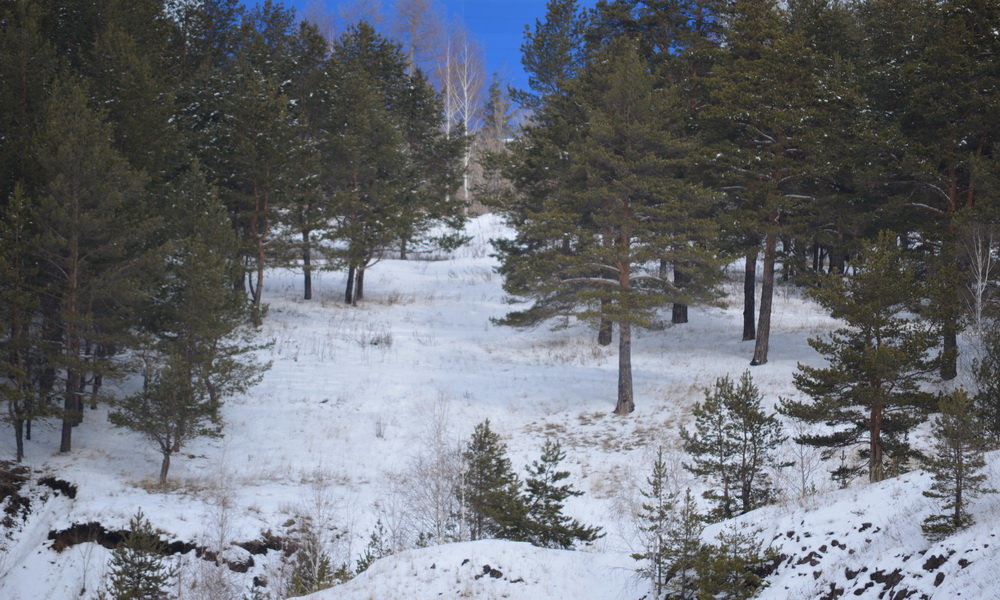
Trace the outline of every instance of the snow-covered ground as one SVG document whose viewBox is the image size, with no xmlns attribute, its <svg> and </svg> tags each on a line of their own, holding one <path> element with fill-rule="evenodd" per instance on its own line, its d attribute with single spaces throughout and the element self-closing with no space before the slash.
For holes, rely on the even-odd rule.
<svg viewBox="0 0 1000 600">
<path fill-rule="evenodd" d="M 597 347 L 592 329 L 572 321 L 521 332 L 490 323 L 508 310 L 487 239 L 506 234 L 495 217 L 483 216 L 469 224 L 473 241 L 446 260 L 383 260 L 366 275 L 366 300 L 357 307 L 342 305 L 343 273 L 327 272 L 314 276 L 314 300 L 301 300 L 301 274 L 286 269 L 268 272 L 265 300 L 271 305 L 261 336 L 274 343 L 261 357 L 274 363 L 259 386 L 225 405 L 225 438 L 194 441 L 173 459 L 169 492 L 154 489 L 160 459 L 152 446 L 135 434 L 109 427 L 103 407 L 89 413 L 74 433 L 74 452 L 60 456 L 56 425 L 37 423 L 26 462 L 35 472 L 24 493 L 34 498 L 31 514 L 0 539 L 0 600 L 96 598 L 109 552 L 95 543 L 79 543 L 57 552 L 47 534 L 94 521 L 108 530 L 122 529 L 140 507 L 166 538 L 209 548 L 226 547 L 223 557 L 246 573 L 225 572 L 231 586 L 245 592 L 254 579 L 274 578 L 283 560 L 278 550 L 252 552 L 234 545 L 281 535 L 303 514 L 326 523 L 335 559 L 354 565 L 377 519 L 401 536 L 413 487 L 414 464 L 436 440 L 458 446 L 485 417 L 506 438 L 516 468 L 532 462 L 547 436 L 557 436 L 568 454 L 565 466 L 584 495 L 571 500 L 568 512 L 585 523 L 602 526 L 607 535 L 581 552 L 552 551 L 499 541 L 453 544 L 405 552 L 379 561 L 354 581 L 316 595 L 317 599 L 406 598 L 638 599 L 647 591 L 634 575 L 635 527 L 631 514 L 658 445 L 666 448 L 676 489 L 698 485 L 680 466 L 678 427 L 689 421 L 689 408 L 720 375 L 738 376 L 747 366 L 753 343 L 741 342 L 740 269 L 726 285 L 733 304 L 727 308 L 692 308 L 690 324 L 638 332 L 633 343 L 636 411 L 628 417 L 614 417 L 617 359 L 614 347 Z M 993 532 L 1000 507 L 1000 494 L 975 503 L 976 527 L 937 546 L 922 540 L 918 525 L 933 507 L 919 492 L 929 486 L 926 474 L 915 473 L 878 485 L 835 490 L 815 454 L 789 443 L 783 452 L 798 465 L 775 474 L 784 496 L 779 504 L 743 517 L 788 557 L 771 580 L 765 598 L 834 598 L 842 595 L 863 598 L 1000 598 L 992 567 L 1000 563 Z M 829 330 L 835 323 L 792 288 L 778 288 L 773 315 L 770 362 L 751 371 L 769 404 L 796 393 L 790 379 L 797 362 L 820 364 L 806 337 Z M 181 574 L 189 581 L 205 577 L 206 562 L 187 552 Z M 36 483 L 45 474 L 76 484 L 75 499 Z M 13 436 L 2 434 L 0 456 L 13 456 Z M 995 487 L 1000 488 L 1000 474 L 990 471 Z"/>
</svg>

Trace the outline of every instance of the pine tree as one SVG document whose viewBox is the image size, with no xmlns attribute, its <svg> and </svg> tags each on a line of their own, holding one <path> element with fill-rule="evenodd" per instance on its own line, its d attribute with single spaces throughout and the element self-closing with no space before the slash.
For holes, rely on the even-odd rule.
<svg viewBox="0 0 1000 600">
<path fill-rule="evenodd" d="M 850 278 L 835 274 L 822 278 L 821 284 L 810 290 L 810 295 L 835 317 L 844 320 L 844 326 L 823 338 L 811 338 L 808 343 L 829 361 L 829 367 L 812 367 L 800 364 L 794 378 L 795 387 L 812 399 L 804 401 L 783 400 L 780 412 L 792 418 L 834 428 L 828 432 L 801 436 L 795 441 L 828 449 L 827 458 L 836 450 L 864 445 L 858 452 L 866 464 L 862 466 L 848 464 L 838 470 L 842 476 L 867 471 L 872 482 L 888 477 L 887 460 L 901 464 L 912 455 L 906 435 L 923 420 L 932 403 L 932 397 L 920 388 L 935 365 L 927 353 L 934 345 L 935 332 L 930 324 L 917 318 L 910 310 L 920 295 L 919 281 L 914 266 L 891 234 L 884 233 L 859 255 L 855 273 Z"/>
<path fill-rule="evenodd" d="M 569 472 L 558 470 L 558 466 L 566 456 L 557 440 L 547 439 L 543 445 L 541 457 L 527 467 L 523 503 L 526 507 L 525 524 L 527 541 L 537 546 L 555 548 L 570 549 L 577 542 L 592 542 L 603 535 L 598 527 L 584 526 L 578 521 L 563 514 L 564 504 L 567 498 L 583 495 L 567 483 L 559 483 L 569 477 Z"/>
<path fill-rule="evenodd" d="M 632 555 L 635 560 L 645 561 L 638 571 L 640 575 L 653 583 L 654 599 L 658 600 L 663 597 L 664 590 L 669 577 L 670 561 L 668 555 L 668 531 L 673 515 L 673 496 L 668 489 L 668 475 L 662 447 L 659 447 L 652 471 L 646 481 L 647 487 L 640 492 L 645 500 L 641 505 L 638 514 L 640 532 L 644 543 L 644 551 Z"/>
<path fill-rule="evenodd" d="M 314 522 L 308 518 L 303 518 L 295 534 L 291 570 L 287 587 L 283 592 L 289 596 L 303 596 L 331 587 L 337 583 L 351 578 L 346 568 L 334 569 L 332 559 L 325 547 L 323 536 Z"/>
<path fill-rule="evenodd" d="M 473 540 L 491 538 L 522 540 L 527 509 L 521 495 L 521 481 L 512 469 L 505 444 L 497 433 L 492 432 L 488 419 L 476 426 L 462 457 L 464 463 L 463 476 L 458 492 L 465 520 L 469 527 L 468 536 Z"/>
<path fill-rule="evenodd" d="M 933 425 L 934 446 L 931 454 L 925 461 L 925 466 L 933 474 L 934 482 L 930 490 L 923 493 L 927 497 L 942 501 L 942 512 L 926 518 L 922 526 L 924 535 L 934 542 L 971 525 L 974 521 L 968 510 L 970 500 L 981 494 L 995 492 L 984 485 L 987 476 L 981 472 L 986 463 L 983 454 L 988 447 L 988 439 L 980 416 L 975 410 L 972 401 L 964 391 L 956 391 L 942 397 L 939 406 L 941 413 Z"/>
<path fill-rule="evenodd" d="M 708 223 L 696 213 L 706 200 L 706 194 L 686 179 L 682 159 L 689 146 L 678 135 L 670 90 L 660 90 L 658 80 L 641 61 L 632 43 L 625 40 L 610 45 L 568 86 L 566 99 L 553 99 L 539 120 L 542 125 L 527 129 L 512 176 L 516 189 L 533 203 L 519 202 L 507 211 L 518 237 L 497 244 L 506 291 L 516 296 L 526 296 L 536 301 L 529 310 L 510 313 L 502 323 L 525 326 L 556 315 L 570 315 L 596 323 L 614 322 L 619 328 L 619 361 L 616 415 L 634 411 L 631 365 L 632 328 L 651 325 L 657 308 L 671 302 L 713 301 L 718 272 L 718 261 L 697 242 L 708 236 Z M 659 259 L 684 266 L 691 280 L 680 288 L 648 266 Z M 555 171 L 549 172 L 550 159 L 558 163 Z"/>
<path fill-rule="evenodd" d="M 129 530 L 112 552 L 107 579 L 105 583 L 106 593 L 101 593 L 99 597 L 103 600 L 163 600 L 168 597 L 168 591 L 176 574 L 176 568 L 168 564 L 165 554 L 166 548 L 149 521 L 140 510 L 130 519 Z"/>
<path fill-rule="evenodd" d="M 172 455 L 190 440 L 202 436 L 221 436 L 221 404 L 224 399 L 252 387 L 262 376 L 268 365 L 258 364 L 249 353 L 261 347 L 252 343 L 252 331 L 247 327 L 250 309 L 239 291 L 232 288 L 233 272 L 238 267 L 225 250 L 231 247 L 233 234 L 222 206 L 195 166 L 191 171 L 178 181 L 176 201 L 190 210 L 187 218 L 176 223 L 176 242 L 167 252 L 168 269 L 165 281 L 154 298 L 145 323 L 150 340 L 140 353 L 146 384 L 141 392 L 119 400 L 108 417 L 114 425 L 135 430 L 153 441 L 162 456 L 159 483 L 165 485 Z"/>
<path fill-rule="evenodd" d="M 358 560 L 355 569 L 355 573 L 359 574 L 365 571 L 377 560 L 392 554 L 392 550 L 388 545 L 386 539 L 386 530 L 381 520 L 378 520 L 371 534 L 370 534 L 368 543 L 362 555 Z"/>
<path fill-rule="evenodd" d="M 756 533 L 738 530 L 734 527 L 723 530 L 718 537 L 715 544 L 708 544 L 704 547 L 696 565 L 697 577 L 697 600 L 746 600 L 755 596 L 768 584 L 764 575 L 777 556 L 771 548 L 765 548 L 757 539 Z"/>
<path fill-rule="evenodd" d="M 762 506 L 771 500 L 772 490 L 768 469 L 779 466 L 773 453 L 784 440 L 779 423 L 773 414 L 764 413 L 761 406 L 762 396 L 747 370 L 736 385 L 726 376 L 718 379 L 712 391 L 706 391 L 704 401 L 695 405 L 692 411 L 696 421 L 692 432 L 680 429 L 685 451 L 692 457 L 692 462 L 683 466 L 692 473 L 708 479 L 712 486 L 703 496 L 716 504 L 711 516 L 717 520 L 728 519 Z"/>
<path fill-rule="evenodd" d="M 49 296 L 58 300 L 59 351 L 51 366 L 62 370 L 64 375 L 61 452 L 71 451 L 72 427 L 82 421 L 86 374 L 108 372 L 112 365 L 108 358 L 98 358 L 87 351 L 93 345 L 121 345 L 129 330 L 123 323 L 129 307 L 134 306 L 141 291 L 133 283 L 141 267 L 137 254 L 149 229 L 142 201 L 144 180 L 111 145 L 111 129 L 89 105 L 83 85 L 68 75 L 57 83 L 45 109 L 45 120 L 34 151 L 48 180 L 31 206 L 32 220 L 39 228 L 34 251 L 43 266 Z"/>
<path fill-rule="evenodd" d="M 725 52 L 703 82 L 707 89 L 707 103 L 699 113 L 698 123 L 711 143 L 711 153 L 704 164 L 717 188 L 725 190 L 729 203 L 724 210 L 730 235 L 735 241 L 746 240 L 747 286 L 761 240 L 763 244 L 761 289 L 752 366 L 767 363 L 776 266 L 779 261 L 779 239 L 788 239 L 796 230 L 796 218 L 808 196 L 800 188 L 812 182 L 811 159 L 822 144 L 811 133 L 829 125 L 828 107 L 837 94 L 820 76 L 823 61 L 809 45 L 803 33 L 787 27 L 787 16 L 777 1 L 739 0 L 727 4 L 722 18 Z"/>
<path fill-rule="evenodd" d="M 1000 438 L 1000 333 L 995 329 L 986 334 L 983 344 L 984 348 L 981 357 L 975 360 L 973 364 L 973 374 L 976 385 L 976 392 L 974 396 L 975 407 L 981 418 L 986 431 L 995 438 Z"/>
</svg>

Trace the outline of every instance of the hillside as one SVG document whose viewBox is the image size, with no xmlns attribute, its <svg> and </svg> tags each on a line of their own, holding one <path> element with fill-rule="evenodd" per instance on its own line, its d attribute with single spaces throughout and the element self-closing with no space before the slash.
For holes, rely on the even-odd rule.
<svg viewBox="0 0 1000 600">
<path fill-rule="evenodd" d="M 719 376 L 744 372 L 752 347 L 739 341 L 741 306 L 692 310 L 690 324 L 638 332 L 633 344 L 637 411 L 628 417 L 613 417 L 617 361 L 613 349 L 596 346 L 591 329 L 574 321 L 520 332 L 490 323 L 508 309 L 487 240 L 506 233 L 489 215 L 470 224 L 471 243 L 442 260 L 383 260 L 367 274 L 365 302 L 355 308 L 341 304 L 343 274 L 331 271 L 315 277 L 316 299 L 301 301 L 301 275 L 288 269 L 269 272 L 265 297 L 270 307 L 260 337 L 273 343 L 260 357 L 273 363 L 261 384 L 225 405 L 225 438 L 192 442 L 173 462 L 169 491 L 154 489 L 160 459 L 152 446 L 133 433 L 109 426 L 104 407 L 89 412 L 75 433 L 76 450 L 59 455 L 57 425 L 37 422 L 16 497 L 27 499 L 13 509 L 0 550 L 0 599 L 95 599 L 109 553 L 106 547 L 140 507 L 182 555 L 182 584 L 200 583 L 186 598 L 239 598 L 256 583 L 282 578 L 281 540 L 306 516 L 321 524 L 335 561 L 353 566 L 378 520 L 395 542 L 413 544 L 417 517 L 413 512 L 420 460 L 437 447 L 457 447 L 485 417 L 505 437 L 518 470 L 535 459 L 547 435 L 562 440 L 574 486 L 586 493 L 570 502 L 568 511 L 583 522 L 603 526 L 606 536 L 582 552 L 549 551 L 506 542 L 463 543 L 409 551 L 383 559 L 350 583 L 312 596 L 322 600 L 368 598 L 639 598 L 647 591 L 634 576 L 630 553 L 638 549 L 632 512 L 658 445 L 666 448 L 676 489 L 700 486 L 680 467 L 678 428 L 690 420 L 689 408 Z M 991 566 L 999 563 L 992 529 L 1000 509 L 1000 496 L 987 496 L 973 506 L 979 525 L 941 544 L 931 545 L 920 536 L 919 523 L 933 506 L 919 493 L 929 485 L 925 474 L 914 473 L 877 485 L 835 490 L 816 454 L 788 443 L 782 452 L 798 465 L 775 474 L 783 496 L 779 504 L 744 516 L 785 556 L 763 598 L 998 598 Z M 770 363 L 751 372 L 769 405 L 795 393 L 790 379 L 798 361 L 820 364 L 805 339 L 835 325 L 794 288 L 781 288 L 775 298 Z M 725 287 L 732 300 L 741 292 L 735 270 Z M 0 438 L 1 455 L 13 456 L 12 436 Z M 196 555 L 221 557 L 231 568 L 220 569 Z M 990 465 L 993 487 L 1000 488 L 995 455 Z M 119 393 L 135 388 L 136 380 L 116 383 Z"/>
</svg>

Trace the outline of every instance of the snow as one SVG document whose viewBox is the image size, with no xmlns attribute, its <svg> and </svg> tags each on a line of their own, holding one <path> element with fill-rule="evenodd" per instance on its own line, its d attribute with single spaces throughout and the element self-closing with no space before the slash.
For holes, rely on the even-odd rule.
<svg viewBox="0 0 1000 600">
<path fill-rule="evenodd" d="M 331 549 L 337 561 L 354 565 L 377 518 L 389 526 L 405 522 L 405 499 L 415 460 L 426 452 L 433 431 L 443 432 L 443 442 L 455 447 L 486 417 L 508 443 L 515 468 L 535 460 L 546 437 L 556 435 L 569 455 L 565 465 L 583 496 L 570 500 L 568 512 L 586 524 L 603 526 L 606 536 L 582 551 L 554 551 L 499 540 L 452 544 L 402 552 L 379 561 L 355 580 L 311 597 L 322 600 L 376 598 L 521 598 L 638 599 L 649 591 L 635 575 L 631 553 L 639 550 L 632 513 L 658 445 L 665 448 L 675 489 L 702 487 L 681 468 L 678 428 L 690 422 L 689 408 L 720 375 L 736 377 L 747 368 L 753 342 L 740 342 L 742 265 L 735 265 L 725 284 L 729 308 L 691 308 L 689 324 L 633 333 L 636 412 L 627 417 L 614 417 L 617 369 L 616 348 L 596 346 L 594 329 L 571 320 L 523 331 L 496 326 L 491 320 L 518 306 L 507 303 L 487 240 L 510 234 L 494 216 L 473 219 L 467 232 L 473 240 L 443 260 L 383 260 L 366 274 L 366 300 L 356 308 L 342 305 L 343 273 L 314 274 L 314 301 L 301 300 L 301 273 L 278 269 L 267 272 L 265 298 L 270 307 L 260 338 L 274 343 L 260 357 L 274 364 L 257 387 L 225 404 L 225 438 L 191 442 L 172 462 L 168 492 L 154 489 L 160 456 L 138 435 L 109 426 L 104 408 L 89 412 L 74 433 L 74 452 L 59 455 L 57 423 L 37 424 L 25 461 L 38 475 L 49 474 L 74 482 L 80 490 L 73 500 L 32 483 L 33 514 L 0 542 L 0 599 L 94 599 L 110 552 L 90 542 L 56 553 L 47 533 L 94 520 L 110 530 L 123 528 L 140 507 L 167 539 L 228 548 L 222 558 L 241 563 L 252 556 L 232 543 L 259 539 L 266 531 L 280 535 L 299 514 L 323 515 L 337 531 Z M 978 525 L 934 546 L 921 538 L 919 523 L 934 507 L 920 492 L 929 486 L 928 475 L 917 472 L 873 486 L 861 483 L 836 491 L 814 453 L 788 443 L 783 451 L 799 465 L 775 474 L 782 492 L 781 502 L 740 519 L 787 556 L 761 597 L 772 599 L 818 598 L 838 587 L 853 598 L 877 598 L 886 588 L 874 580 L 899 570 L 897 589 L 917 590 L 912 598 L 1000 598 L 991 566 L 1000 563 L 993 529 L 1000 511 L 1000 494 L 983 497 L 972 506 Z M 822 364 L 805 340 L 837 325 L 795 289 L 781 287 L 775 296 L 769 363 L 751 371 L 769 406 L 797 394 L 790 381 L 798 363 Z M 248 572 L 228 574 L 244 593 L 254 577 L 272 576 L 284 561 L 278 551 L 256 556 Z M 0 437 L 0 455 L 13 456 L 13 435 Z M 953 553 L 943 564 L 925 570 L 929 557 Z M 990 461 L 992 487 L 1000 488 L 996 456 Z M 118 390 L 133 389 L 135 381 L 118 382 Z M 483 574 L 486 565 L 503 575 Z"/>
</svg>

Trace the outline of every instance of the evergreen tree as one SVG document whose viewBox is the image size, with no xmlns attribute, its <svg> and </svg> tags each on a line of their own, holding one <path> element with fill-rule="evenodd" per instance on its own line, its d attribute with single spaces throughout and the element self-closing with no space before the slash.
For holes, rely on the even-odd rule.
<svg viewBox="0 0 1000 600">
<path fill-rule="evenodd" d="M 464 465 L 462 482 L 458 491 L 460 502 L 469 528 L 468 532 L 470 539 L 496 538 L 522 540 L 527 509 L 521 495 L 521 481 L 512 469 L 505 444 L 497 433 L 492 432 L 488 419 L 476 426 L 462 457 Z"/>
<path fill-rule="evenodd" d="M 294 550 L 292 557 L 291 571 L 287 587 L 283 592 L 289 596 L 304 596 L 331 587 L 337 583 L 349 579 L 350 575 L 345 566 L 335 569 L 331 558 L 325 547 L 323 536 L 312 519 L 303 518 L 296 532 L 293 544 Z"/>
<path fill-rule="evenodd" d="M 712 486 L 703 496 L 716 504 L 711 516 L 717 520 L 728 519 L 759 507 L 770 501 L 772 496 L 771 482 L 767 469 L 779 466 L 774 455 L 776 449 L 784 440 L 779 423 L 773 414 L 764 413 L 761 406 L 762 396 L 747 370 L 736 385 L 726 376 L 717 380 L 713 389 L 706 392 L 704 401 L 695 405 L 692 411 L 696 421 L 693 432 L 681 428 L 685 451 L 692 457 L 692 462 L 683 466 L 694 474 L 708 479 Z"/>
<path fill-rule="evenodd" d="M 698 123 L 712 143 L 705 167 L 710 171 L 716 187 L 725 190 L 730 204 L 724 208 L 730 238 L 746 240 L 747 286 L 761 240 L 763 244 L 761 291 L 752 366 L 767 363 L 776 265 L 779 261 L 779 239 L 788 239 L 795 231 L 795 218 L 808 196 L 801 188 L 811 182 L 810 161 L 823 142 L 821 136 L 813 137 L 830 124 L 829 107 L 839 93 L 820 77 L 823 62 L 800 31 L 790 30 L 783 8 L 776 1 L 738 0 L 728 4 L 723 19 L 726 52 L 705 79 L 707 105 L 699 111 Z M 745 323 L 744 338 L 749 333 Z"/>
<path fill-rule="evenodd" d="M 95 357 L 87 350 L 93 345 L 122 345 L 122 338 L 112 339 L 128 331 L 122 323 L 139 290 L 133 285 L 140 263 L 137 256 L 143 237 L 149 230 L 141 202 L 144 180 L 111 145 L 110 127 L 89 107 L 83 86 L 68 76 L 58 82 L 46 106 L 45 120 L 34 150 L 47 180 L 31 210 L 32 220 L 39 228 L 35 251 L 43 266 L 49 295 L 57 300 L 60 349 L 51 366 L 64 370 L 62 431 L 60 452 L 71 451 L 72 427 L 82 420 L 83 399 L 87 372 L 99 374 L 112 368 L 109 359 Z"/>
<path fill-rule="evenodd" d="M 538 205 L 518 204 L 509 211 L 518 236 L 514 240 L 496 243 L 507 292 L 536 300 L 528 311 L 510 313 L 502 322 L 513 325 L 527 325 L 560 313 L 599 323 L 614 322 L 619 326 L 619 376 L 616 415 L 634 411 L 631 366 L 632 327 L 651 325 L 657 308 L 669 302 L 711 301 L 718 274 L 717 262 L 697 241 L 708 235 L 707 222 L 697 217 L 697 208 L 705 202 L 705 195 L 686 178 L 681 160 L 688 147 L 677 137 L 670 91 L 658 89 L 658 80 L 642 63 L 630 41 L 611 44 L 569 87 L 566 99 L 548 104 L 540 121 L 543 125 L 527 129 L 518 161 L 525 167 L 511 174 L 516 187 Z M 680 288 L 648 266 L 657 259 L 685 265 L 691 282 Z M 544 168 L 550 158 L 565 162 L 552 174 Z M 544 153 L 543 162 L 535 162 L 535 153 Z M 574 128 L 577 133 L 567 138 L 563 135 Z"/>
<path fill-rule="evenodd" d="M 370 535 L 368 543 L 362 555 L 357 562 L 355 573 L 359 574 L 365 571 L 377 560 L 392 554 L 392 550 L 387 544 L 385 527 L 379 519 Z"/>
<path fill-rule="evenodd" d="M 1000 333 L 995 329 L 987 333 L 983 342 L 984 348 L 981 356 L 973 364 L 973 375 L 976 385 L 976 392 L 974 396 L 974 404 L 981 418 L 986 431 L 995 438 L 1000 438 Z"/>
<path fill-rule="evenodd" d="M 190 440 L 204 435 L 217 436 L 221 433 L 220 407 L 226 397 L 245 391 L 259 381 L 267 367 L 251 359 L 248 353 L 260 347 L 251 343 L 252 332 L 247 326 L 249 308 L 239 292 L 231 287 L 235 265 L 225 250 L 232 247 L 232 236 L 223 207 L 195 167 L 179 182 L 178 201 L 192 209 L 187 219 L 177 225 L 177 241 L 167 256 L 168 271 L 165 283 L 155 298 L 147 326 L 152 340 L 142 352 L 145 386 L 141 392 L 118 401 L 110 416 L 113 424 L 135 430 L 155 443 L 163 458 L 160 473 L 160 486 L 166 483 L 171 456 Z"/>
<path fill-rule="evenodd" d="M 673 515 L 673 495 L 669 492 L 667 466 L 664 460 L 662 447 L 659 447 L 652 471 L 646 481 L 647 487 L 640 492 L 645 500 L 641 505 L 638 515 L 640 532 L 644 543 L 644 552 L 633 554 L 633 558 L 645 562 L 638 572 L 643 577 L 652 581 L 655 600 L 662 598 L 669 577 L 670 561 L 668 555 L 668 531 Z"/>
<path fill-rule="evenodd" d="M 986 433 L 981 419 L 974 409 L 973 402 L 965 392 L 957 391 L 942 397 L 939 406 L 941 413 L 933 425 L 934 446 L 931 454 L 925 461 L 925 467 L 933 473 L 934 482 L 930 490 L 923 492 L 925 496 L 941 501 L 943 513 L 935 514 L 925 519 L 922 528 L 925 536 L 934 542 L 971 525 L 974 521 L 968 510 L 969 501 L 978 495 L 995 491 L 984 486 L 986 476 L 981 472 L 986 463 L 983 454 L 988 447 Z"/>
<path fill-rule="evenodd" d="M 454 193 L 461 181 L 461 160 L 465 145 L 465 136 L 445 136 L 439 98 L 419 69 L 410 76 L 400 46 L 377 34 L 371 26 L 363 22 L 344 33 L 333 46 L 328 82 L 333 110 L 329 118 L 330 152 L 324 159 L 328 169 L 324 179 L 338 217 L 328 236 L 343 243 L 335 258 L 349 270 L 345 301 L 352 304 L 363 297 L 364 271 L 378 261 L 381 251 L 401 239 L 411 243 L 425 239 L 430 228 L 439 223 L 456 232 L 462 225 L 464 205 Z M 450 238 L 435 240 L 446 245 Z"/>
<path fill-rule="evenodd" d="M 105 585 L 107 592 L 99 595 L 102 600 L 165 600 L 168 596 L 168 591 L 176 574 L 176 568 L 167 563 L 165 545 L 161 540 L 149 521 L 140 510 L 130 519 L 129 530 L 112 552 L 107 578 Z"/>
<path fill-rule="evenodd" d="M 0 325 L 4 334 L 0 340 L 0 375 L 4 376 L 7 384 L 0 387 L 0 397 L 8 403 L 6 413 L 2 418 L 13 426 L 15 437 L 15 461 L 23 460 L 25 427 L 30 420 L 45 413 L 46 406 L 36 385 L 40 359 L 39 355 L 40 333 L 37 319 L 41 304 L 37 266 L 30 251 L 32 232 L 29 226 L 27 201 L 23 193 L 23 187 L 18 186 L 0 216 Z"/>
<path fill-rule="evenodd" d="M 537 546 L 568 549 L 573 547 L 575 542 L 592 542 L 603 535 L 598 527 L 584 526 L 578 521 L 563 514 L 565 499 L 583 494 L 567 483 L 559 483 L 569 477 L 569 472 L 558 470 L 558 466 L 566 456 L 559 443 L 551 439 L 547 439 L 543 446 L 541 457 L 527 467 L 528 474 L 525 480 L 523 504 L 526 508 L 525 520 L 526 540 Z"/>
<path fill-rule="evenodd" d="M 755 597 L 767 584 L 765 575 L 776 558 L 776 553 L 770 548 L 763 548 L 755 533 L 741 531 L 735 528 L 727 528 L 720 533 L 715 544 L 708 544 L 704 547 L 696 565 L 697 577 L 697 600 L 745 600 Z"/>
<path fill-rule="evenodd" d="M 528 74 L 529 90 L 513 91 L 514 99 L 527 109 L 538 110 L 548 96 L 561 94 L 566 82 L 572 79 L 585 64 L 584 37 L 586 22 L 576 0 L 548 0 L 544 20 L 536 19 L 533 30 L 525 25 L 524 40 L 521 47 L 521 60 L 524 71 Z"/>
<path fill-rule="evenodd" d="M 858 454 L 866 461 L 864 466 L 846 465 L 837 470 L 843 476 L 867 470 L 872 483 L 888 476 L 887 463 L 890 459 L 900 464 L 912 455 L 906 436 L 925 416 L 933 399 L 920 387 L 935 364 L 926 354 L 934 345 L 934 329 L 909 311 L 920 294 L 920 284 L 913 264 L 896 244 L 893 235 L 884 233 L 859 255 L 855 274 L 848 278 L 835 274 L 823 278 L 820 285 L 810 290 L 810 295 L 835 317 L 844 320 L 844 325 L 825 338 L 811 338 L 808 343 L 829 361 L 829 367 L 812 367 L 800 364 L 794 378 L 795 387 L 812 399 L 804 401 L 783 400 L 781 411 L 789 417 L 832 427 L 831 431 L 800 436 L 797 442 L 830 449 L 827 458 L 835 450 L 865 444 Z"/>
</svg>

